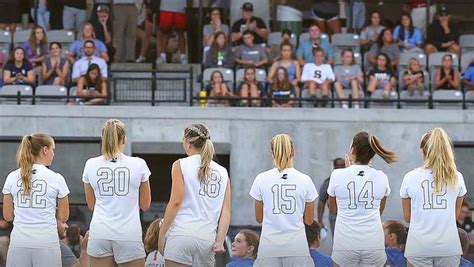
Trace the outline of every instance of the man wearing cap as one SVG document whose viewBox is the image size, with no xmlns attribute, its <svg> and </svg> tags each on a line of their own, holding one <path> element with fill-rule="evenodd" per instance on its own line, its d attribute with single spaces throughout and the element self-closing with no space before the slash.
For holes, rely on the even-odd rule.
<svg viewBox="0 0 474 267">
<path fill-rule="evenodd" d="M 450 20 L 450 16 L 446 5 L 440 5 L 438 12 L 438 19 L 434 21 L 428 28 L 428 36 L 427 41 L 425 47 L 425 53 L 428 55 L 434 52 L 439 51 L 445 51 L 460 54 L 461 50 L 460 46 L 458 44 L 459 34 L 456 28 Z"/>
<path fill-rule="evenodd" d="M 96 38 L 106 44 L 109 51 L 112 43 L 112 22 L 110 16 L 110 9 L 108 5 L 98 5 L 96 9 L 96 16 L 92 16 L 90 22 L 93 26 L 95 31 Z"/>
<path fill-rule="evenodd" d="M 245 2 L 242 7 L 242 18 L 236 21 L 232 26 L 232 30 L 231 39 L 234 46 L 240 46 L 243 42 L 243 32 L 248 30 L 254 33 L 254 44 L 260 44 L 265 43 L 268 37 L 268 32 L 265 24 L 261 18 L 255 17 L 253 15 L 253 4 L 249 2 Z"/>
</svg>

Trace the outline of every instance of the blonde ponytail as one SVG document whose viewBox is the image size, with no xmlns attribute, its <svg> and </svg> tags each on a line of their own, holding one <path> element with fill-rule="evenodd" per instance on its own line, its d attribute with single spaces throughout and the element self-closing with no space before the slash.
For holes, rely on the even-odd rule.
<svg viewBox="0 0 474 267">
<path fill-rule="evenodd" d="M 294 151 L 294 147 L 293 142 L 290 136 L 285 134 L 278 134 L 273 137 L 271 143 L 272 154 L 273 158 L 274 164 L 280 172 L 287 168 L 292 167 L 293 163 Z"/>
<path fill-rule="evenodd" d="M 201 154 L 201 164 L 199 169 L 199 173 L 198 175 L 201 181 L 202 182 L 206 182 L 207 184 L 207 179 L 210 175 L 211 170 L 210 165 L 214 155 L 214 146 L 211 140 L 209 138 L 205 140 L 205 141 L 200 154 Z"/>
<path fill-rule="evenodd" d="M 385 148 L 382 144 L 380 140 L 376 136 L 371 134 L 370 136 L 369 134 L 369 144 L 373 151 L 383 159 L 386 163 L 390 164 L 397 161 L 396 153 L 392 151 Z"/>
<path fill-rule="evenodd" d="M 214 156 L 215 151 L 213 143 L 210 137 L 210 131 L 205 125 L 201 124 L 194 124 L 187 127 L 184 132 L 184 138 L 195 148 L 200 150 L 201 162 L 199 169 L 198 176 L 201 183 L 207 184 L 211 171 L 211 163 Z"/>
<path fill-rule="evenodd" d="M 124 141 L 126 134 L 125 126 L 120 120 L 112 119 L 107 121 L 104 125 L 102 129 L 102 137 L 101 150 L 102 154 L 106 160 L 111 160 L 119 156 L 123 152 L 120 150 L 120 146 Z"/>
<path fill-rule="evenodd" d="M 447 185 L 451 187 L 455 186 L 457 182 L 456 166 L 454 156 L 452 144 L 450 139 L 446 132 L 441 128 L 436 128 L 424 134 L 420 146 L 424 153 L 425 157 L 423 168 L 431 168 L 435 186 L 435 191 L 440 192 L 443 186 Z"/>
</svg>

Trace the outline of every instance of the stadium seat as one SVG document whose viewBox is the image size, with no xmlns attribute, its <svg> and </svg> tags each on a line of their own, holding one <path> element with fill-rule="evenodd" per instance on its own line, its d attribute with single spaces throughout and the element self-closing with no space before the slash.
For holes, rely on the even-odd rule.
<svg viewBox="0 0 474 267">
<path fill-rule="evenodd" d="M 28 40 L 30 36 L 31 30 L 23 30 L 19 31 L 16 31 L 13 36 L 13 41 L 14 47 L 23 46 L 24 42 Z"/>
<path fill-rule="evenodd" d="M 310 39 L 310 36 L 308 32 L 304 32 L 306 33 L 301 33 L 299 37 L 299 41 L 298 44 L 302 44 L 301 43 Z M 326 39 L 330 42 L 329 37 L 327 34 L 321 34 L 321 38 Z"/>
<path fill-rule="evenodd" d="M 442 66 L 442 59 L 444 55 L 448 54 L 452 54 L 453 58 L 453 66 L 458 67 L 459 67 L 459 57 L 457 54 L 444 52 L 438 52 L 430 54 L 428 62 L 428 66 L 431 70 L 434 67 L 438 67 Z"/>
<path fill-rule="evenodd" d="M 410 96 L 408 91 L 404 90 L 400 92 L 401 107 L 404 109 L 420 109 L 427 108 L 428 106 L 428 99 L 430 95 L 429 91 L 425 90 L 423 95 L 419 95 L 416 91 L 413 96 Z M 408 99 L 415 100 L 425 100 L 425 102 L 423 103 L 406 102 L 402 100 L 410 100 Z"/>
<path fill-rule="evenodd" d="M 399 63 L 398 65 L 399 69 L 406 68 L 410 59 L 413 58 L 417 58 L 422 68 L 426 68 L 427 64 L 427 59 L 426 55 L 422 53 L 410 52 L 404 52 L 400 54 Z"/>
<path fill-rule="evenodd" d="M 470 52 L 462 54 L 461 58 L 461 62 L 460 66 L 461 70 L 461 73 L 464 73 L 467 68 L 474 59 L 474 52 Z"/>
<path fill-rule="evenodd" d="M 474 34 L 463 34 L 465 35 L 461 35 L 459 39 L 459 44 L 462 50 L 462 53 L 473 52 L 474 52 Z"/>
<path fill-rule="evenodd" d="M 54 42 L 58 42 L 61 43 L 63 56 L 65 56 L 66 55 L 69 48 L 75 40 L 74 32 L 66 30 L 52 30 L 47 32 L 48 43 Z"/>
<path fill-rule="evenodd" d="M 38 104 L 56 104 L 61 105 L 66 104 L 66 98 L 68 94 L 68 91 L 66 87 L 62 86 L 46 85 L 42 85 L 44 86 L 39 86 L 35 88 L 35 103 Z M 62 98 L 59 97 L 64 97 Z"/>
<path fill-rule="evenodd" d="M 0 30 L 0 43 L 6 43 L 11 44 L 12 42 L 12 36 L 10 32 L 8 31 L 6 31 Z"/>
<path fill-rule="evenodd" d="M 257 69 L 256 72 L 256 77 L 257 81 L 264 83 L 266 82 L 267 78 L 267 74 L 265 70 L 263 69 Z M 244 75 L 245 69 L 238 69 L 236 73 L 236 77 L 235 80 L 237 84 L 243 81 L 244 79 Z"/>
<path fill-rule="evenodd" d="M 232 69 L 218 68 L 207 68 L 209 69 L 205 69 L 203 73 L 203 79 L 204 84 L 208 84 L 211 80 L 211 76 L 214 71 L 220 71 L 222 74 L 225 82 L 229 82 L 234 83 L 234 72 Z"/>
<path fill-rule="evenodd" d="M 370 108 L 397 108 L 397 102 L 395 101 L 393 102 L 370 102 L 369 105 Z M 372 93 L 370 98 L 373 99 L 377 100 L 379 99 L 383 99 L 382 94 L 383 94 L 383 90 L 377 90 Z M 398 94 L 396 91 L 392 91 L 390 94 L 390 98 L 389 99 L 393 100 L 397 100 L 398 96 Z"/>
<path fill-rule="evenodd" d="M 33 94 L 33 89 L 31 86 L 27 85 L 4 85 L 0 90 L 0 102 L 5 103 L 17 103 L 17 98 L 16 98 L 12 96 L 17 96 L 19 91 L 21 96 L 32 96 Z M 31 97 L 27 97 L 29 98 L 23 98 L 21 99 L 21 103 L 25 102 L 26 103 L 31 103 Z M 6 97 L 1 97 L 4 96 Z"/>
<path fill-rule="evenodd" d="M 360 53 L 356 52 L 355 51 L 354 56 L 357 66 L 358 64 L 361 68 L 362 70 L 362 57 Z M 340 52 L 336 52 L 338 53 L 335 53 L 335 65 L 342 65 L 342 57 Z"/>
<path fill-rule="evenodd" d="M 433 95 L 433 99 L 434 107 L 437 108 L 444 108 L 449 109 L 462 108 L 462 104 L 461 101 L 463 100 L 463 95 L 461 91 L 455 90 L 436 90 L 431 94 Z M 435 102 L 438 100 L 456 100 L 460 101 L 460 103 L 443 103 Z"/>
<path fill-rule="evenodd" d="M 273 32 L 269 34 L 268 40 L 268 44 L 269 46 L 278 45 L 276 46 L 280 45 L 281 41 L 282 41 L 281 32 Z M 296 48 L 297 43 L 297 39 L 295 34 L 292 34 L 290 41 L 295 47 Z"/>
<path fill-rule="evenodd" d="M 404 69 L 400 69 L 398 75 L 398 82 L 400 90 L 400 91 L 404 90 L 405 85 L 404 83 L 404 79 L 403 79 L 406 68 L 402 68 Z M 430 75 L 427 71 L 423 71 L 424 76 L 424 80 L 425 90 L 427 90 L 429 93 L 430 83 Z"/>
<path fill-rule="evenodd" d="M 474 91 L 467 91 L 465 94 L 465 100 L 467 100 L 474 101 Z M 466 106 L 470 109 L 474 108 L 474 103 L 467 103 Z"/>
<path fill-rule="evenodd" d="M 360 52 L 360 44 L 359 35 L 355 34 L 345 33 L 336 33 L 331 36 L 331 43 L 335 51 L 335 53 L 339 53 L 342 49 L 349 48 L 356 52 Z"/>
</svg>

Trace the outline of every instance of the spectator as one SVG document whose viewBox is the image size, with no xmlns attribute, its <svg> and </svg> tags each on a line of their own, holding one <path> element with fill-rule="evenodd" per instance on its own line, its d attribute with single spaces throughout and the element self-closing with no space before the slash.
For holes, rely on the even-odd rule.
<svg viewBox="0 0 474 267">
<path fill-rule="evenodd" d="M 395 29 L 393 33 L 393 38 L 399 42 L 400 49 L 404 52 L 422 52 L 421 46 L 423 43 L 423 37 L 421 31 L 413 25 L 413 21 L 410 15 L 406 14 L 403 14 L 400 19 L 401 23 Z"/>
<path fill-rule="evenodd" d="M 157 1 L 150 0 L 144 2 L 146 7 L 145 11 L 144 30 L 143 36 L 138 38 L 141 38 L 141 43 L 140 54 L 136 61 L 134 62 L 139 63 L 145 62 L 147 53 L 148 52 L 152 37 L 154 33 L 155 23 L 155 19 L 158 14 L 159 10 L 159 2 Z"/>
<path fill-rule="evenodd" d="M 457 227 L 462 229 L 466 231 L 468 233 L 472 232 L 474 229 L 474 224 L 472 219 L 473 218 L 468 215 L 471 213 L 469 205 L 465 202 L 463 202 L 462 205 L 460 212 L 457 218 Z"/>
<path fill-rule="evenodd" d="M 235 61 L 238 65 L 238 68 L 243 68 L 251 66 L 257 68 L 265 68 L 269 61 L 267 55 L 265 48 L 260 45 L 254 44 L 254 35 L 252 31 L 246 30 L 243 34 L 244 43 L 237 48 L 235 52 Z"/>
<path fill-rule="evenodd" d="M 436 89 L 453 90 L 461 90 L 460 74 L 457 69 L 453 67 L 453 54 L 445 54 L 442 59 L 442 66 L 436 70 L 435 79 L 435 83 Z"/>
<path fill-rule="evenodd" d="M 283 43 L 287 43 L 287 42 L 292 44 L 291 40 L 292 34 L 291 30 L 287 29 L 283 29 L 281 33 L 281 40 L 279 45 L 272 45 L 268 47 L 267 48 L 270 58 L 273 62 L 279 61 L 281 58 L 281 47 L 280 47 Z M 296 49 L 293 47 L 291 58 L 296 58 Z"/>
<path fill-rule="evenodd" d="M 270 83 L 274 81 L 274 76 L 278 67 L 285 67 L 289 80 L 292 84 L 296 91 L 298 96 L 300 91 L 298 87 L 298 84 L 301 79 L 301 68 L 297 60 L 292 59 L 293 45 L 287 40 L 280 43 L 280 53 L 279 60 L 273 63 L 269 72 L 268 76 L 268 80 Z"/>
<path fill-rule="evenodd" d="M 245 42 L 244 38 L 245 32 L 249 31 L 252 32 L 255 37 L 255 44 L 261 44 L 266 43 L 269 34 L 266 26 L 262 19 L 257 17 L 253 17 L 253 4 L 249 2 L 245 2 L 242 7 L 242 18 L 234 22 L 232 26 L 232 31 L 231 38 L 233 46 L 237 46 L 241 45 Z"/>
<path fill-rule="evenodd" d="M 408 63 L 408 67 L 404 72 L 403 76 L 405 87 L 403 89 L 408 91 L 410 96 L 413 96 L 415 91 L 418 91 L 419 95 L 423 97 L 425 89 L 424 80 L 424 72 L 421 70 L 419 61 L 415 58 L 411 58 Z"/>
<path fill-rule="evenodd" d="M 390 92 L 396 88 L 396 82 L 397 82 L 395 73 L 392 68 L 391 59 L 384 53 L 379 53 L 376 58 L 377 63 L 374 68 L 370 70 L 368 75 L 369 77 L 369 83 L 367 89 L 367 93 L 369 97 L 376 90 L 383 90 L 382 98 L 387 99 L 390 97 Z"/>
<path fill-rule="evenodd" d="M 35 74 L 32 66 L 29 61 L 25 57 L 25 53 L 24 49 L 20 47 L 16 47 L 11 53 L 10 57 L 5 66 L 3 70 L 3 80 L 5 85 L 21 85 L 23 84 L 34 85 L 35 81 Z"/>
<path fill-rule="evenodd" d="M 443 5 L 439 7 L 438 15 L 438 19 L 434 21 L 428 28 L 428 36 L 427 43 L 425 46 L 425 54 L 429 55 L 434 52 L 440 51 L 442 52 L 446 51 L 454 53 L 459 54 L 461 53 L 461 49 L 458 43 L 459 35 L 457 28 L 453 24 L 450 19 L 450 16 L 448 12 L 447 6 Z"/>
<path fill-rule="evenodd" d="M 335 33 L 341 33 L 341 25 L 339 17 L 339 3 L 333 0 L 318 0 L 313 6 L 313 13 L 316 23 L 321 31 L 321 32 L 334 34 Z"/>
<path fill-rule="evenodd" d="M 334 74 L 330 64 L 324 64 L 324 50 L 321 48 L 314 48 L 313 51 L 314 62 L 308 63 L 304 65 L 301 78 L 306 87 L 309 91 L 310 98 L 314 99 L 314 105 L 316 108 L 319 104 L 316 93 L 321 89 L 322 95 L 321 107 L 326 107 L 329 96 L 329 91 L 331 83 L 335 80 Z"/>
<path fill-rule="evenodd" d="M 257 256 L 259 244 L 259 240 L 260 238 L 258 234 L 251 230 L 246 229 L 242 230 L 236 235 L 232 244 L 232 257 L 231 261 L 225 267 L 247 267 L 252 266 Z"/>
<path fill-rule="evenodd" d="M 227 35 L 223 32 L 217 32 L 212 39 L 214 40 L 209 50 L 205 55 L 205 59 L 204 66 L 206 68 L 223 68 L 234 69 L 234 55 L 232 49 L 227 41 Z"/>
<path fill-rule="evenodd" d="M 77 40 L 73 42 L 70 48 L 69 47 L 68 59 L 72 64 L 74 61 L 79 59 L 85 56 L 85 51 L 83 50 L 85 41 L 91 41 L 94 43 L 95 51 L 95 55 L 104 59 L 107 63 L 109 60 L 109 58 L 106 45 L 101 41 L 97 39 L 95 33 L 94 28 L 91 23 L 84 23 L 82 30 L 82 38 Z"/>
<path fill-rule="evenodd" d="M 34 7 L 32 7 L 30 13 L 33 18 L 37 17 L 36 18 L 35 21 L 38 26 L 40 26 L 47 31 L 48 30 L 50 29 L 49 25 L 50 17 L 50 13 L 48 10 L 47 4 L 47 0 L 40 0 L 36 3 L 38 3 L 36 10 L 36 12 Z"/>
<path fill-rule="evenodd" d="M 48 42 L 45 33 L 44 29 L 40 26 L 35 26 L 31 32 L 29 39 L 23 44 L 23 48 L 25 52 L 25 56 L 30 62 L 34 66 L 41 66 L 47 54 L 49 53 L 48 48 Z"/>
<path fill-rule="evenodd" d="M 156 64 L 162 64 L 167 62 L 166 57 L 166 53 L 169 39 L 171 32 L 174 26 L 178 36 L 178 40 L 180 56 L 180 62 L 187 65 L 188 61 L 185 51 L 186 47 L 186 42 L 184 34 L 186 30 L 186 18 L 185 14 L 186 0 L 161 0 L 160 11 L 160 18 L 158 40 L 158 44 L 157 53 L 159 56 L 156 61 Z"/>
<path fill-rule="evenodd" d="M 257 80 L 256 69 L 253 67 L 247 67 L 244 71 L 244 79 L 238 86 L 236 91 L 236 95 L 240 96 L 241 98 L 256 98 L 263 95 L 265 90 L 263 84 Z M 256 100 L 251 100 L 249 106 L 256 107 L 260 106 L 260 101 Z M 247 99 L 242 99 L 239 106 L 248 106 L 249 102 Z"/>
<path fill-rule="evenodd" d="M 462 249 L 463 253 L 463 255 L 461 255 L 461 258 L 459 267 L 472 267 L 473 265 L 470 261 L 466 260 L 465 257 L 467 255 L 470 245 L 470 239 L 468 234 L 465 230 L 458 228 L 458 232 Z"/>
<path fill-rule="evenodd" d="M 52 42 L 50 45 L 50 57 L 46 58 L 47 59 L 43 62 L 42 69 L 42 77 L 44 85 L 53 85 L 64 86 L 68 77 L 70 68 L 70 64 L 65 58 L 61 57 L 62 53 L 62 45 L 58 42 Z"/>
<path fill-rule="evenodd" d="M 380 53 L 384 53 L 390 58 L 391 66 L 395 69 L 398 64 L 400 55 L 400 51 L 397 44 L 393 43 L 393 38 L 391 29 L 383 29 L 380 34 L 377 40 L 377 43 L 372 45 L 367 58 L 369 63 L 374 67 L 377 63 L 377 58 Z"/>
<path fill-rule="evenodd" d="M 404 252 L 403 250 L 405 246 L 407 238 L 407 231 L 405 227 L 401 222 L 393 220 L 388 221 L 384 222 L 383 227 L 384 229 L 385 249 L 387 256 L 387 261 L 385 265 L 388 266 L 407 267 L 407 262 L 404 256 Z"/>
<path fill-rule="evenodd" d="M 114 15 L 113 20 L 113 46 L 116 50 L 115 51 L 115 62 L 123 62 L 127 61 L 131 62 L 135 62 L 135 38 L 137 26 L 138 15 L 138 11 L 135 5 L 135 0 L 113 0 L 112 11 Z"/>
<path fill-rule="evenodd" d="M 64 239 L 63 240 L 64 242 L 69 248 L 77 258 L 79 258 L 81 253 L 80 243 L 81 243 L 82 238 L 81 233 L 80 235 L 81 229 L 76 225 L 74 224 L 66 228 L 66 235 Z"/>
<path fill-rule="evenodd" d="M 378 11 L 372 11 L 370 15 L 370 22 L 369 24 L 365 26 L 360 35 L 360 44 L 362 49 L 364 50 L 368 50 L 374 44 L 376 44 L 377 40 L 378 37 L 381 31 L 385 28 L 381 23 L 382 19 L 381 17 L 381 13 Z"/>
<path fill-rule="evenodd" d="M 270 85 L 271 91 L 270 89 L 269 95 L 272 100 L 272 107 L 289 107 L 287 108 L 293 107 L 294 101 L 297 95 L 294 85 L 289 81 L 288 77 L 289 75 L 285 67 L 278 67 L 275 72 L 274 78 Z"/>
<path fill-rule="evenodd" d="M 360 91 L 364 82 L 364 79 L 362 71 L 359 65 L 357 65 L 355 61 L 354 52 L 350 49 L 343 49 L 341 53 L 342 65 L 339 65 L 334 68 L 335 78 L 335 82 L 334 87 L 337 94 L 339 98 L 346 98 L 346 96 L 343 89 L 348 89 L 352 90 L 352 97 L 356 100 L 360 98 Z M 354 108 L 359 109 L 359 102 L 354 103 Z M 343 108 L 348 108 L 347 103 L 343 102 Z"/>
<path fill-rule="evenodd" d="M 145 263 L 145 267 L 165 267 L 165 261 L 163 257 L 158 250 L 158 238 L 161 225 L 163 219 L 155 219 L 148 227 L 144 238 L 144 242 L 145 250 L 148 254 Z"/>
<path fill-rule="evenodd" d="M 223 74 L 219 71 L 217 70 L 211 73 L 211 80 L 209 84 L 208 84 L 206 88 L 207 94 L 211 97 L 229 97 L 233 96 L 232 92 L 231 91 L 228 87 L 224 80 Z M 209 102 L 216 104 L 222 104 L 228 106 L 230 101 L 226 100 L 212 100 Z"/>
<path fill-rule="evenodd" d="M 352 0 L 352 8 L 350 5 L 351 1 L 349 0 L 345 0 L 345 9 L 346 13 L 347 27 L 357 33 L 360 33 L 364 25 L 366 16 L 366 9 L 365 0 Z M 352 11 L 348 10 L 351 9 Z"/>
<path fill-rule="evenodd" d="M 426 19 L 427 11 L 426 0 L 410 0 L 408 4 L 408 6 L 411 10 L 411 16 L 413 19 L 413 23 L 415 27 L 421 30 L 422 34 L 425 34 L 426 32 L 427 25 L 431 23 L 436 12 L 436 6 L 434 3 L 437 1 L 431 1 L 431 5 L 429 7 L 429 22 L 427 23 Z"/>
<path fill-rule="evenodd" d="M 474 60 L 472 60 L 464 73 L 464 83 L 467 87 L 468 90 L 474 90 Z"/>
<path fill-rule="evenodd" d="M 62 4 L 64 5 L 63 12 L 63 26 L 65 30 L 71 30 L 76 32 L 80 31 L 87 19 L 87 0 L 62 0 Z"/>
<path fill-rule="evenodd" d="M 86 40 L 83 45 L 84 57 L 76 61 L 73 66 L 72 79 L 76 83 L 80 76 L 84 75 L 87 71 L 90 65 L 93 63 L 97 64 L 99 66 L 101 75 L 105 80 L 107 77 L 107 65 L 104 59 L 98 57 L 94 55 L 95 53 L 95 42 L 90 40 Z"/>
<path fill-rule="evenodd" d="M 95 34 L 95 38 L 105 44 L 108 54 L 109 58 L 113 58 L 112 29 L 113 23 L 110 14 L 110 9 L 108 5 L 98 5 L 96 11 L 96 16 L 92 16 L 89 21 L 93 28 Z"/>
<path fill-rule="evenodd" d="M 79 79 L 77 85 L 77 97 L 87 97 L 79 101 L 79 104 L 90 105 L 97 105 L 106 104 L 107 100 L 108 91 L 106 79 L 102 75 L 99 66 L 96 64 L 91 64 L 88 68 L 86 74 L 82 75 Z M 78 244 L 75 239 L 70 239 L 68 233 L 68 238 L 70 242 L 68 244 L 69 246 Z"/>
<path fill-rule="evenodd" d="M 322 225 L 315 221 L 310 225 L 305 225 L 305 229 L 307 241 L 310 249 L 310 254 L 314 262 L 315 267 L 333 267 L 333 262 L 330 256 L 325 255 L 318 251 L 321 243 L 321 234 L 320 236 Z"/>
<path fill-rule="evenodd" d="M 297 59 L 301 66 L 305 65 L 306 63 L 313 62 L 313 48 L 321 48 L 324 50 L 325 58 L 326 63 L 331 65 L 334 64 L 334 52 L 332 47 L 327 38 L 322 38 L 319 28 L 315 23 L 309 29 L 310 40 L 305 41 L 301 42 L 297 50 Z"/>
<path fill-rule="evenodd" d="M 80 245 L 80 249 L 81 253 L 79 258 L 77 258 L 68 246 L 64 241 L 66 233 L 67 223 L 58 223 L 58 228 L 59 242 L 61 254 L 62 267 L 90 267 L 89 256 L 87 253 L 87 246 L 89 233 L 87 232 L 81 240 Z"/>
<path fill-rule="evenodd" d="M 0 0 L 0 28 L 3 30 L 8 31 L 15 32 L 16 28 L 16 24 L 22 23 L 21 22 L 21 2 L 17 0 Z"/>
<path fill-rule="evenodd" d="M 3 216 L 3 212 L 1 213 L 0 214 L 0 266 L 5 266 L 6 262 L 6 258 L 7 256 L 10 239 L 10 235 L 12 230 L 12 224 L 11 224 L 5 220 Z M 3 210 L 3 205 L 0 204 L 0 209 Z"/>
<path fill-rule="evenodd" d="M 210 24 L 205 25 L 203 29 L 203 45 L 206 46 L 211 46 L 214 41 L 215 34 L 218 32 L 224 32 L 226 36 L 229 35 L 229 26 L 224 24 L 222 24 L 221 14 L 220 9 L 216 8 L 212 8 L 210 11 L 209 15 L 210 19 Z"/>
</svg>

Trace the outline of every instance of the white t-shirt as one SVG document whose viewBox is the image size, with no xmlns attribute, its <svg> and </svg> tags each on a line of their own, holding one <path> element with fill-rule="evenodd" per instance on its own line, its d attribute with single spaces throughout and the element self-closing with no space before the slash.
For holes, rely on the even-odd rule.
<svg viewBox="0 0 474 267">
<path fill-rule="evenodd" d="M 93 189 L 96 200 L 92 219 L 90 225 L 90 230 L 89 239 L 115 240 L 128 241 L 142 241 L 142 231 L 139 214 L 139 188 L 143 182 L 147 182 L 151 173 L 146 163 L 143 159 L 136 157 L 132 157 L 122 154 L 116 160 L 110 161 L 106 160 L 103 156 L 92 158 L 86 162 L 82 179 L 84 183 L 90 184 Z"/>
<path fill-rule="evenodd" d="M 434 187 L 433 177 L 430 169 L 417 168 L 406 174 L 401 185 L 400 192 L 401 198 L 411 198 L 411 213 L 410 224 L 405 251 L 405 256 L 416 257 L 439 257 L 461 255 L 462 251 L 458 234 L 456 223 L 455 207 L 457 198 L 465 195 L 467 191 L 462 174 L 457 171 L 457 176 L 458 182 L 454 188 L 444 187 L 441 192 L 436 193 Z"/>
<path fill-rule="evenodd" d="M 333 250 L 371 250 L 384 249 L 384 234 L 379 210 L 381 201 L 385 197 L 389 195 L 391 191 L 389 185 L 387 176 L 384 172 L 375 169 L 366 165 L 353 165 L 346 168 L 334 170 L 331 175 L 329 185 L 327 191 L 328 195 L 336 198 L 337 206 L 337 217 L 335 227 Z"/>
<path fill-rule="evenodd" d="M 314 81 L 319 84 L 323 84 L 326 80 L 330 80 L 334 81 L 335 80 L 335 76 L 331 66 L 332 65 L 326 64 L 317 65 L 313 63 L 308 63 L 304 65 L 301 78 L 302 81 Z"/>
<path fill-rule="evenodd" d="M 186 158 L 179 159 L 179 161 L 184 180 L 184 197 L 179 211 L 166 236 L 175 236 L 179 235 L 190 236 L 213 242 L 215 241 L 218 224 L 223 206 L 226 189 L 229 179 L 227 170 L 215 162 L 211 161 L 211 173 L 207 184 L 201 183 L 198 177 L 198 172 L 201 162 L 201 155 L 193 155 Z"/>
<path fill-rule="evenodd" d="M 7 176 L 2 192 L 4 195 L 8 194 L 12 195 L 14 207 L 14 226 L 11 235 L 10 247 L 35 248 L 59 248 L 59 240 L 57 230 L 56 213 L 57 199 L 66 197 L 70 192 L 64 178 L 61 174 L 55 172 L 40 164 L 33 164 L 32 186 L 31 195 L 24 195 L 20 173 L 20 169 L 15 170 Z"/>
<path fill-rule="evenodd" d="M 311 178 L 293 168 L 284 169 L 281 173 L 275 168 L 262 173 L 256 177 L 249 193 L 255 200 L 263 202 L 263 220 L 262 229 L 258 253 L 258 258 L 290 257 L 299 256 L 309 256 L 309 250 L 306 238 L 305 229 L 303 218 L 306 203 L 312 202 L 319 196 Z"/>
<path fill-rule="evenodd" d="M 165 267 L 165 261 L 163 256 L 157 251 L 151 251 L 146 258 L 145 267 Z"/>
</svg>

